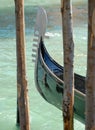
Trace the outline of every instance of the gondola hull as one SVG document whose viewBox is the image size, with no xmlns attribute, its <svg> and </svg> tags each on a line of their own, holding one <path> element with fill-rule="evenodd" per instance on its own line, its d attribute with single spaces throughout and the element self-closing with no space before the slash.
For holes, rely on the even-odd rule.
<svg viewBox="0 0 95 130">
<path fill-rule="evenodd" d="M 63 79 L 64 68 L 61 66 L 51 58 L 46 49 L 44 45 L 42 40 L 40 40 L 39 46 L 38 48 L 36 61 L 35 70 L 35 80 L 36 86 L 39 92 L 44 99 L 49 103 L 55 106 L 61 110 L 62 110 L 62 103 L 64 91 L 64 77 Z M 75 115 L 78 115 L 79 119 L 85 121 L 85 87 L 85 77 L 75 74 L 75 87 L 76 87 L 74 91 L 74 111 Z"/>
</svg>

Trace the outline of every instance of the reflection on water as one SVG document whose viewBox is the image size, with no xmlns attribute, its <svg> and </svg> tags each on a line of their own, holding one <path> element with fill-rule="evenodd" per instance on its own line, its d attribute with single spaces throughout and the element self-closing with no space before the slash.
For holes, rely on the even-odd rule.
<svg viewBox="0 0 95 130">
<path fill-rule="evenodd" d="M 36 14 L 38 5 L 43 5 L 45 8 L 47 12 L 48 18 L 48 22 L 47 31 L 50 35 L 50 39 L 46 40 L 45 41 L 46 46 L 51 56 L 62 65 L 63 63 L 62 58 L 63 54 L 62 39 L 62 27 L 61 22 L 60 5 L 60 1 L 48 0 L 49 1 L 39 0 L 38 1 L 32 0 L 25 0 L 25 18 L 26 40 L 26 48 L 27 70 L 27 77 L 29 89 L 30 112 L 31 128 L 33 130 L 45 130 L 49 129 L 50 130 L 56 129 L 62 130 L 62 112 L 44 101 L 37 91 L 35 87 L 34 80 L 34 66 L 32 62 L 31 53 L 32 42 L 33 36 L 33 32 L 35 21 Z M 18 128 L 15 124 L 16 120 L 16 94 L 17 96 L 16 89 L 16 49 L 15 28 L 15 16 L 14 1 L 12 0 L 6 1 L 8 0 L 1 0 L 0 3 L 0 16 L 0 126 L 1 130 L 18 130 Z M 86 71 L 86 57 L 87 35 L 87 1 L 77 0 L 73 0 L 73 17 L 74 19 L 73 24 L 74 30 L 75 54 L 75 72 L 79 73 L 80 74 L 85 75 Z M 75 118 L 75 127 L 79 129 L 84 129 L 84 124 L 82 124 L 77 120 Z"/>
</svg>

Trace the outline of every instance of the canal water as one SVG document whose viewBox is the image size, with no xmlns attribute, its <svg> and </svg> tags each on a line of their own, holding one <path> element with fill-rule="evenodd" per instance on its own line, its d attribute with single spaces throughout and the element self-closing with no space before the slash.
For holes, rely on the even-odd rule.
<svg viewBox="0 0 95 130">
<path fill-rule="evenodd" d="M 62 31 L 61 22 L 60 5 L 61 1 L 51 0 L 46 1 L 44 0 L 25 0 L 25 28 L 26 50 L 26 55 L 27 73 L 27 77 L 29 92 L 30 116 L 31 130 L 61 130 L 63 129 L 62 118 L 62 112 L 53 106 L 47 103 L 40 95 L 36 89 L 34 79 L 34 63 L 32 63 L 32 59 L 31 55 L 32 53 L 33 35 L 33 31 L 35 23 L 36 14 L 37 12 L 38 6 L 42 6 L 46 9 L 48 17 L 47 33 L 48 32 L 50 36 L 51 37 L 47 40 L 46 38 L 45 42 L 47 49 L 52 57 L 59 63 L 62 65 L 63 63 L 62 59 L 63 54 L 62 45 Z M 16 124 L 16 111 L 17 91 L 16 86 L 17 88 L 16 77 L 17 70 L 16 65 L 16 45 L 15 24 L 15 9 L 14 0 L 0 0 L 0 130 L 19 130 L 19 128 Z M 74 70 L 77 73 L 84 76 L 86 75 L 87 42 L 87 0 L 73 0 L 73 29 L 75 48 Z M 76 119 L 74 119 L 74 125 L 75 129 L 82 130 L 84 130 L 85 126 L 84 123 L 83 123 Z"/>
</svg>

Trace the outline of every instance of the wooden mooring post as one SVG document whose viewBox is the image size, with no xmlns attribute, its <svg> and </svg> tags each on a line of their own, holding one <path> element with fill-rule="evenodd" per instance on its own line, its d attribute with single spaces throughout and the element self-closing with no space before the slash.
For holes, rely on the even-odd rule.
<svg viewBox="0 0 95 130">
<path fill-rule="evenodd" d="M 63 37 L 64 57 L 64 83 L 65 83 L 64 87 L 63 106 L 63 122 L 64 128 L 62 129 L 67 130 L 74 130 L 73 120 L 73 116 L 74 100 L 74 75 L 73 71 L 74 55 L 74 44 L 73 40 L 72 25 L 72 21 L 71 0 L 61 0 L 61 7 L 62 21 L 63 33 Z"/>
<path fill-rule="evenodd" d="M 28 94 L 28 90 L 26 76 L 26 71 L 25 54 L 25 31 L 24 14 L 24 0 L 15 0 L 15 7 L 16 23 L 16 40 L 17 56 L 17 123 L 20 124 L 20 130 L 30 130 L 30 126 L 29 122 L 30 124 L 29 117 L 29 111 Z"/>
<path fill-rule="evenodd" d="M 85 130 L 95 130 L 95 0 L 88 0 L 88 45 L 87 60 L 87 71 L 86 84 L 85 89 L 86 87 L 86 123 Z"/>
</svg>

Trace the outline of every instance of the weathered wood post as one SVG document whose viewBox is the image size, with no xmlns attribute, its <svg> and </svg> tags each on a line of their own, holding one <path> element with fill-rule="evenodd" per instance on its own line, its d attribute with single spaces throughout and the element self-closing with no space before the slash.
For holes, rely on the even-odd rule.
<svg viewBox="0 0 95 130">
<path fill-rule="evenodd" d="M 61 7 L 62 19 L 63 35 L 63 44 L 64 50 L 63 48 L 64 52 L 64 82 L 65 84 L 64 89 L 63 106 L 63 120 L 64 130 L 72 130 L 74 129 L 73 122 L 73 114 L 74 98 L 74 75 L 73 70 L 74 54 L 74 46 L 72 30 L 72 15 L 71 4 L 71 0 L 61 0 Z"/>
<path fill-rule="evenodd" d="M 26 71 L 25 54 L 25 31 L 24 14 L 24 0 L 15 0 L 15 7 L 16 23 L 16 39 L 17 55 L 17 105 L 18 103 L 17 109 L 18 107 L 17 112 L 18 114 L 16 115 L 18 116 L 17 118 L 17 122 L 18 124 L 20 120 L 20 130 L 30 130 L 29 119 L 29 113 L 28 96 L 28 90 L 26 76 Z"/>
<path fill-rule="evenodd" d="M 89 130 L 95 130 L 95 0 L 88 0 L 88 47 L 87 62 L 87 71 L 86 86 L 86 128 L 84 129 Z"/>
</svg>

